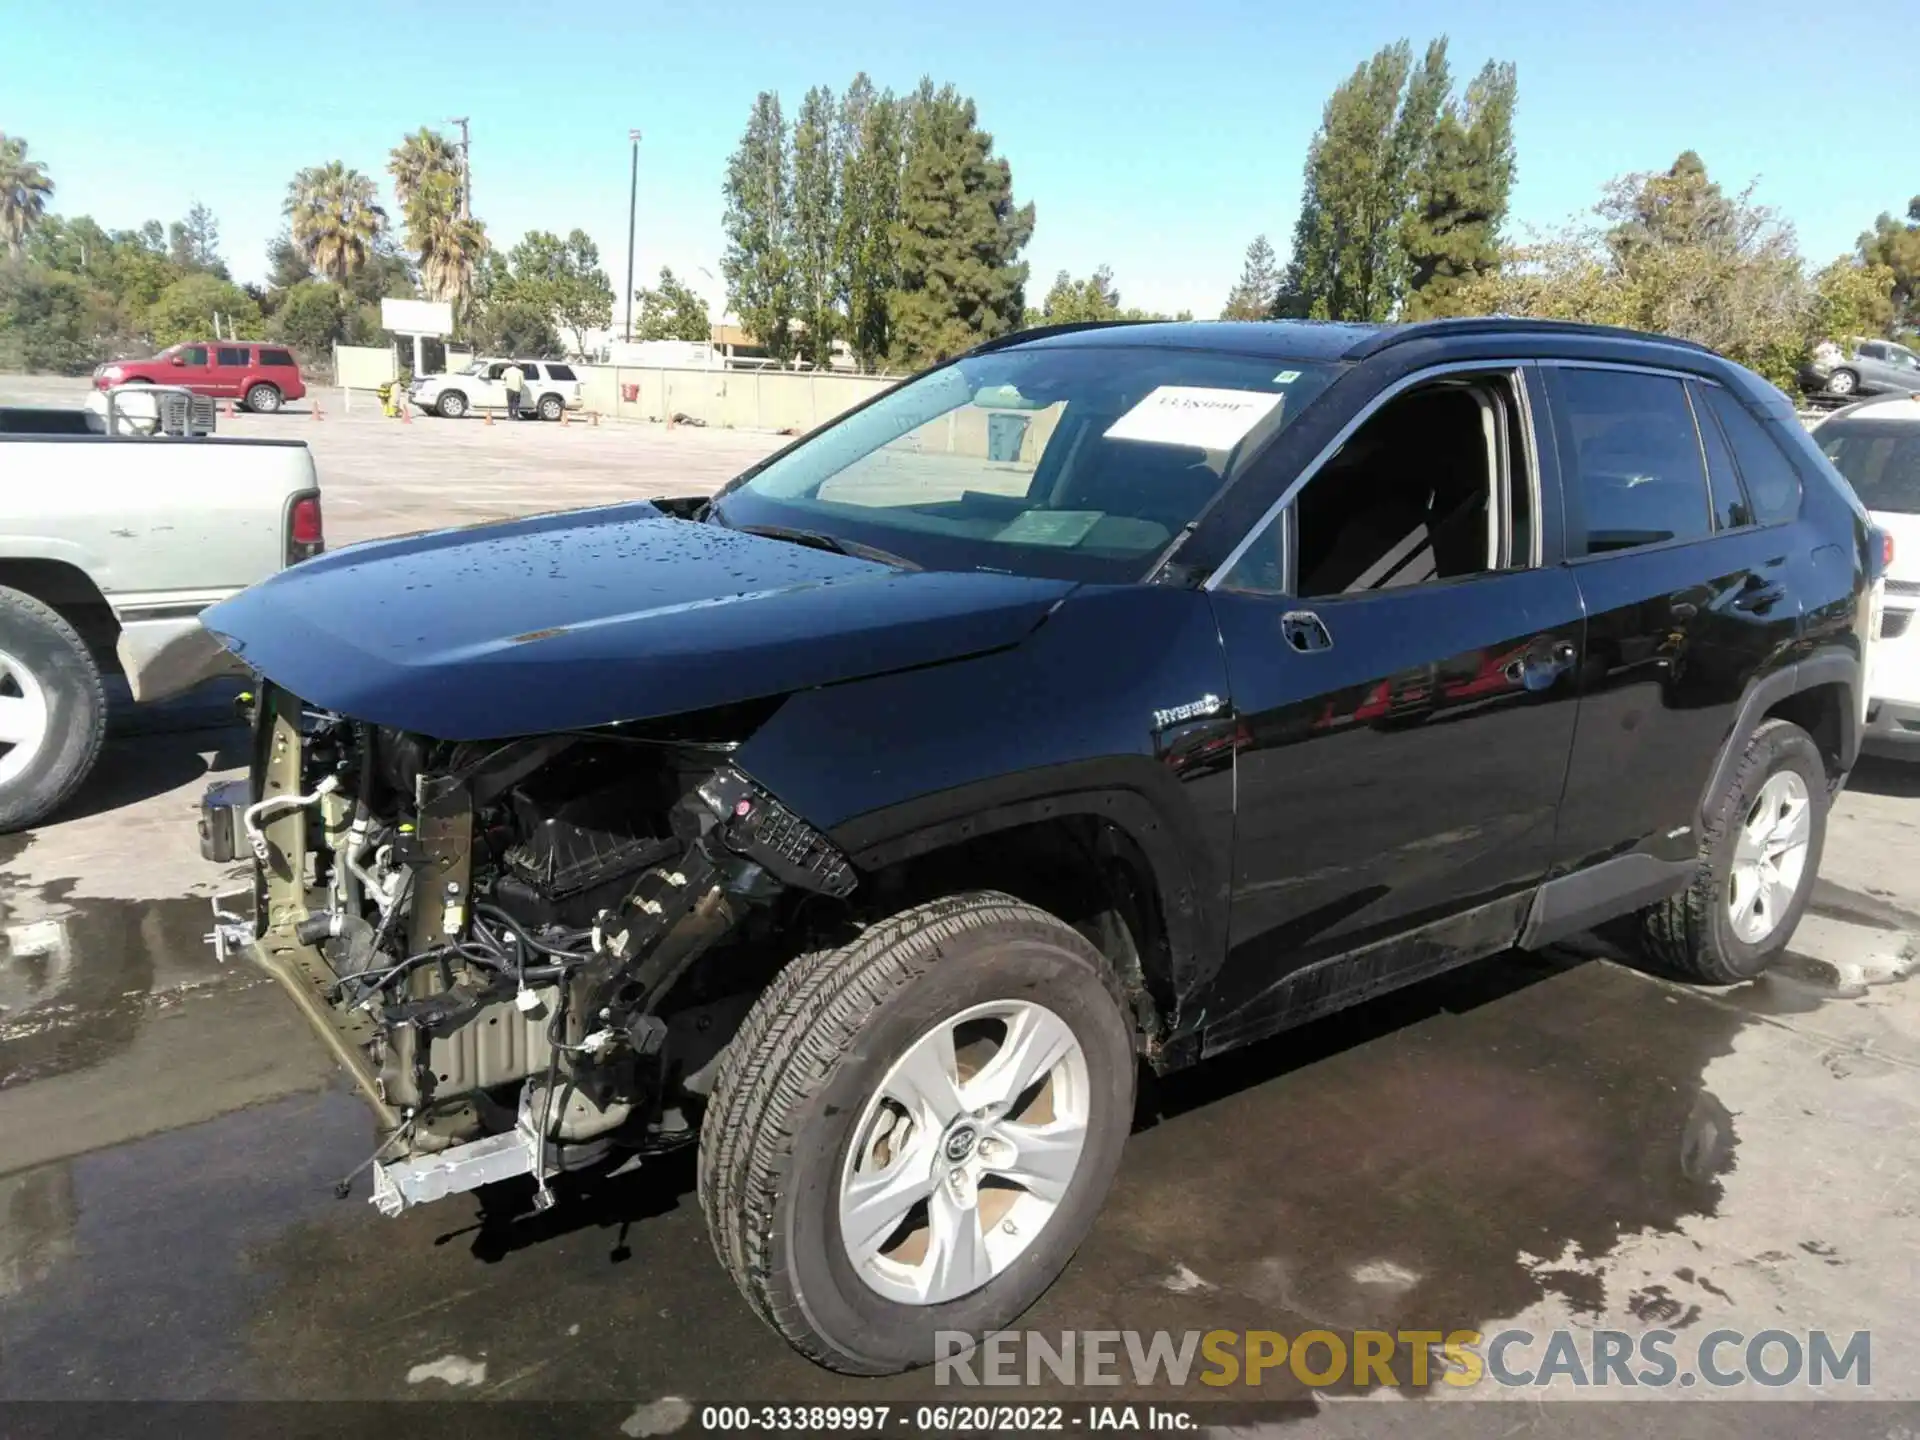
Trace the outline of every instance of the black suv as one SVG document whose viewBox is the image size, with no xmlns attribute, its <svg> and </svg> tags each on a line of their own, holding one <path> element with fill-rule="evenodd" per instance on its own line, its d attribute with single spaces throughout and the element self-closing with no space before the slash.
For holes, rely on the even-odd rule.
<svg viewBox="0 0 1920 1440">
<path fill-rule="evenodd" d="M 1049 1286 L 1090 1228 L 1129 1134 L 1138 1062 L 1167 1071 L 1463 962 L 1626 916 L 1661 966 L 1712 983 L 1753 977 L 1781 952 L 1809 898 L 1829 806 L 1858 748 L 1867 618 L 1884 542 L 1776 391 L 1707 350 L 1652 335 L 1482 319 L 1391 328 L 1303 324 L 1156 324 L 1029 330 L 894 387 L 704 498 L 628 505 L 361 545 L 311 560 L 207 612 L 204 622 L 259 672 L 251 784 L 210 794 L 201 824 L 210 856 L 257 856 L 253 944 L 358 1078 L 391 1132 L 373 1176 L 383 1212 L 519 1174 L 544 1209 L 567 1171 L 697 1142 L 700 1193 L 719 1258 L 760 1316 L 813 1359 L 855 1373 L 927 1362 L 936 1333 L 1005 1326 Z"/>
</svg>

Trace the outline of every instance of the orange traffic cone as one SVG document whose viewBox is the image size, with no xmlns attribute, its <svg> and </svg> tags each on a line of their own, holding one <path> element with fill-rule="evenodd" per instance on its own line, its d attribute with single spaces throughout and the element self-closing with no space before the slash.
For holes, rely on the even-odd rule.
<svg viewBox="0 0 1920 1440">
<path fill-rule="evenodd" d="M 563 428 L 570 424 L 570 413 L 563 404 L 561 415 L 561 421 Z"/>
<path fill-rule="evenodd" d="M 491 408 L 483 409 L 483 424 L 490 427 L 493 423 L 493 417 Z"/>
<path fill-rule="evenodd" d="M 600 413 L 596 410 L 591 413 L 591 423 L 594 428 L 597 428 L 600 422 Z"/>
<path fill-rule="evenodd" d="M 233 419 L 236 415 L 236 408 L 232 400 L 225 403 L 222 413 L 224 418 Z"/>
<path fill-rule="evenodd" d="M 320 401 L 316 398 L 313 402 L 311 409 L 312 419 L 316 422 L 323 420 L 324 416 L 323 410 Z"/>
</svg>

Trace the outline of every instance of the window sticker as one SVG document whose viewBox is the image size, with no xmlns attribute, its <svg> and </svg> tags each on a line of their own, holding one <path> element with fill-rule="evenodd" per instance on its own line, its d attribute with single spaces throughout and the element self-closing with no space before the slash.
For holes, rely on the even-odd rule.
<svg viewBox="0 0 1920 1440">
<path fill-rule="evenodd" d="M 1102 511 L 1059 511 L 1029 510 L 1016 517 L 993 537 L 997 541 L 1040 546 L 1071 547 L 1077 545 L 1104 515 Z"/>
<path fill-rule="evenodd" d="M 1298 379 L 1301 372 L 1297 370 L 1285 370 L 1274 376 L 1274 383 L 1283 384 L 1290 384 Z"/>
<path fill-rule="evenodd" d="M 1281 394 L 1187 386 L 1159 386 L 1105 431 L 1106 438 L 1195 447 L 1216 451 L 1229 450 L 1284 399 Z"/>
</svg>

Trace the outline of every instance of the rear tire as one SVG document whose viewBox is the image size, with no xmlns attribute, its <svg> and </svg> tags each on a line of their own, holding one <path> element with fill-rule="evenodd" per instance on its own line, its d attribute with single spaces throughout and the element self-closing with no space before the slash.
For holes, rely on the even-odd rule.
<svg viewBox="0 0 1920 1440">
<path fill-rule="evenodd" d="M 538 405 L 538 413 L 541 421 L 554 422 L 559 420 L 565 408 L 565 404 L 561 397 L 554 395 L 546 395 L 541 398 Z"/>
<path fill-rule="evenodd" d="M 265 383 L 254 384 L 247 390 L 244 401 L 245 407 L 251 412 L 265 414 L 278 412 L 282 405 L 282 397 L 280 392 L 275 386 Z"/>
<path fill-rule="evenodd" d="M 82 638 L 61 615 L 28 594 L 0 586 L 0 835 L 32 826 L 65 803 L 84 782 L 96 762 L 105 732 L 107 707 L 99 671 Z"/>
<path fill-rule="evenodd" d="M 760 1318 L 813 1361 L 849 1374 L 889 1374 L 933 1361 L 935 1331 L 979 1333 L 1009 1325 L 1053 1283 L 1089 1230 L 1111 1184 L 1133 1116 L 1135 1059 L 1123 992 L 1101 953 L 1061 920 L 1004 894 L 974 892 L 917 906 L 872 926 L 850 945 L 795 959 L 763 994 L 728 1047 L 701 1131 L 699 1195 L 719 1260 Z M 945 1073 L 960 1085 L 921 1084 L 914 1060 L 940 1053 L 937 1036 L 947 1036 Z M 864 1244 L 842 1212 L 880 1216 Z M 921 1299 L 896 1298 L 913 1282 L 925 1285 Z M 995 1098 L 1008 1086 L 1020 1086 L 1014 1100 Z"/>
<path fill-rule="evenodd" d="M 1824 759 L 1806 730 L 1777 718 L 1763 723 L 1747 743 L 1728 786 L 1709 819 L 1697 876 L 1687 891 L 1640 912 L 1640 940 L 1649 958 L 1681 977 L 1713 984 L 1734 984 L 1757 977 L 1784 953 L 1810 899 L 1821 859 L 1830 794 Z M 1795 806 L 1804 806 L 1804 840 L 1796 847 L 1784 843 L 1795 824 Z M 1783 842 L 1776 851 L 1772 839 L 1777 833 Z"/>
<path fill-rule="evenodd" d="M 460 391 L 449 390 L 442 393 L 434 407 L 443 418 L 455 419 L 462 418 L 467 413 L 468 404 L 466 396 Z"/>
<path fill-rule="evenodd" d="M 1833 371 L 1828 378 L 1826 389 L 1829 394 L 1836 396 L 1851 396 L 1857 391 L 1859 383 L 1857 373 L 1845 368 Z"/>
</svg>

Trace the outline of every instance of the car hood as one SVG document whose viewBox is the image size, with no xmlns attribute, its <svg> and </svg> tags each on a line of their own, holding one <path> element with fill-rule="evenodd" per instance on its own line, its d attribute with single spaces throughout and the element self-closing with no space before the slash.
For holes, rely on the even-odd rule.
<svg viewBox="0 0 1920 1440">
<path fill-rule="evenodd" d="M 665 716 L 967 656 L 1019 642 L 1073 586 L 1068 582 L 990 574 L 907 570 L 667 515 L 641 502 L 367 543 L 305 561 L 203 613 L 202 623 L 251 668 L 314 705 L 359 719 L 450 740 L 491 739 Z"/>
</svg>

